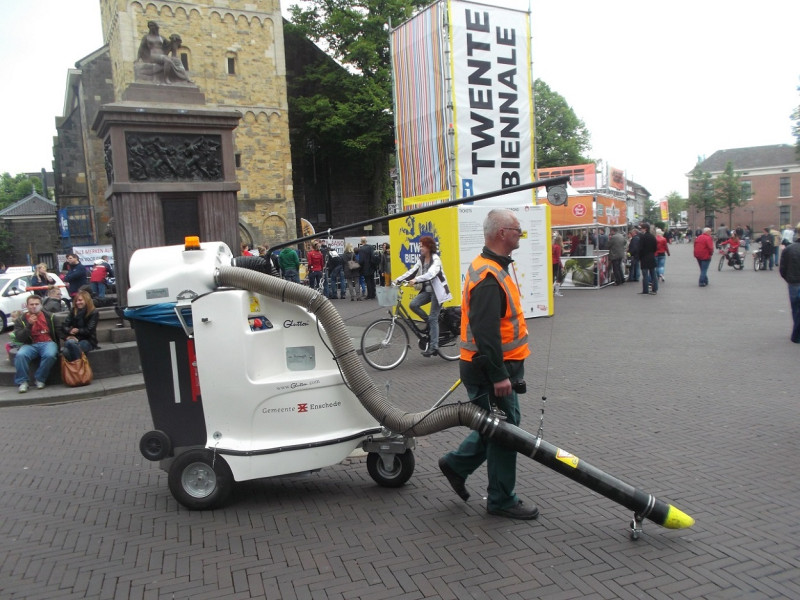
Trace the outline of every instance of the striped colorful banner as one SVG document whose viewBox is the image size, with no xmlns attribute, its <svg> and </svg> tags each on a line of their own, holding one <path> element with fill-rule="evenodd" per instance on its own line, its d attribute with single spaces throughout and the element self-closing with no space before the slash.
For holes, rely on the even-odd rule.
<svg viewBox="0 0 800 600">
<path fill-rule="evenodd" d="M 393 31 L 391 36 L 395 97 L 396 144 L 402 195 L 404 199 L 426 196 L 449 190 L 448 180 L 446 95 L 444 85 L 446 67 L 442 53 L 445 42 L 442 31 L 444 8 L 443 3 L 435 3 Z"/>
</svg>

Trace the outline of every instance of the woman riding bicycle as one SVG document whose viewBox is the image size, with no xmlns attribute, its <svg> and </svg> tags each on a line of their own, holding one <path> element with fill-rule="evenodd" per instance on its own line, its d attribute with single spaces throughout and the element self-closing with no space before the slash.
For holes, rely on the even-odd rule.
<svg viewBox="0 0 800 600">
<path fill-rule="evenodd" d="M 727 241 L 721 243 L 721 246 L 727 246 L 726 260 L 728 261 L 729 265 L 738 264 L 741 259 L 738 253 L 741 243 L 736 233 L 734 232 Z"/>
<path fill-rule="evenodd" d="M 430 341 L 426 350 L 422 353 L 426 358 L 438 354 L 439 328 L 439 314 L 441 310 L 441 305 L 452 298 L 442 267 L 441 259 L 436 252 L 436 244 L 432 236 L 423 236 L 420 240 L 420 256 L 414 266 L 405 273 L 394 280 L 395 285 L 406 281 L 413 285 L 422 284 L 422 289 L 410 303 L 409 308 L 424 321 L 427 320 L 429 324 L 429 337 Z M 430 314 L 426 314 L 421 306 L 431 303 Z"/>
</svg>

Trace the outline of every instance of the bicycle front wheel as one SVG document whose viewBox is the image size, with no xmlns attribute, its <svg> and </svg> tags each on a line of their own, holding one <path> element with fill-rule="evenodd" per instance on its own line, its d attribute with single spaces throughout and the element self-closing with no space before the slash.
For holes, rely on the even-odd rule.
<svg viewBox="0 0 800 600">
<path fill-rule="evenodd" d="M 409 337 L 407 331 L 397 322 L 387 318 L 378 320 L 366 327 L 361 339 L 361 349 L 362 355 L 368 364 L 377 370 L 390 370 L 401 364 L 406 357 L 409 349 Z"/>
<path fill-rule="evenodd" d="M 723 267 L 725 259 L 725 256 L 722 256 L 720 259 L 718 266 L 718 270 L 721 271 Z"/>
<path fill-rule="evenodd" d="M 460 359 L 460 336 L 448 335 L 446 336 L 440 336 L 439 342 L 438 353 L 443 359 L 450 361 L 455 361 Z"/>
</svg>

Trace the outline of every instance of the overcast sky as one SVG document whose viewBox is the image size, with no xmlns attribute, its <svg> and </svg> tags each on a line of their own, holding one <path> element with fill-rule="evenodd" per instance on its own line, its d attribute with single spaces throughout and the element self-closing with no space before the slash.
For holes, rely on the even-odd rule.
<svg viewBox="0 0 800 600">
<path fill-rule="evenodd" d="M 800 53 L 797 49 L 797 27 L 800 22 L 800 2 L 796 0 L 676 0 L 660 4 L 635 0 L 583 1 L 532 0 L 533 73 L 564 97 L 591 133 L 591 158 L 602 159 L 648 189 L 656 201 L 672 191 L 687 195 L 686 173 L 692 169 L 698 156 L 709 156 L 718 149 L 793 143 L 791 113 L 800 103 Z M 55 134 L 55 117 L 62 115 L 67 72 L 75 62 L 103 45 L 98 0 L 2 0 L 0 14 L 0 56 L 6 89 L 0 97 L 1 136 L 0 172 L 18 173 L 52 169 L 52 139 Z M 501 0 L 517 8 L 527 9 L 528 0 Z"/>
</svg>

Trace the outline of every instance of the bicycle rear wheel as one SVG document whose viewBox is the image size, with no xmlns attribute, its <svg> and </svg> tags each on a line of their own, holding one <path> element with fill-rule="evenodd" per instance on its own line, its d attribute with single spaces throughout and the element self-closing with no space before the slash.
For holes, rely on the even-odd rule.
<svg viewBox="0 0 800 600">
<path fill-rule="evenodd" d="M 409 348 L 409 337 L 407 332 L 401 324 L 387 318 L 375 321 L 366 328 L 362 336 L 360 344 L 362 355 L 367 363 L 374 368 L 380 370 L 390 370 L 401 364 L 407 355 Z"/>
<path fill-rule="evenodd" d="M 444 359 L 450 361 L 457 361 L 460 357 L 460 336 L 449 335 L 443 336 L 440 335 L 439 341 L 438 354 Z"/>
</svg>

